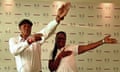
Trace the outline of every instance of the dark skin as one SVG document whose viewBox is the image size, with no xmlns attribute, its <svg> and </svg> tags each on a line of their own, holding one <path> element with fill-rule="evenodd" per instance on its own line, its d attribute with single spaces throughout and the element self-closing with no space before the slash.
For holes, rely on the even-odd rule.
<svg viewBox="0 0 120 72">
<path fill-rule="evenodd" d="M 86 45 L 79 45 L 78 48 L 78 54 L 81 54 L 89 50 L 96 48 L 101 45 L 106 44 L 113 44 L 117 43 L 117 40 L 113 38 L 112 37 L 111 39 L 109 34 L 108 36 L 104 37 L 104 39 L 90 44 Z M 54 71 L 56 71 L 57 70 L 62 59 L 63 58 L 68 56 L 72 54 L 72 51 L 65 51 L 63 50 L 57 57 L 55 60 L 49 60 L 49 68 L 51 72 Z M 62 34 L 58 34 L 60 35 L 56 35 L 56 39 L 55 39 L 57 44 L 57 48 L 60 49 L 64 48 L 66 41 L 66 37 Z M 104 42 L 102 41 L 104 40 Z"/>
<path fill-rule="evenodd" d="M 51 71 L 55 71 L 53 70 L 57 71 L 56 70 L 59 66 L 60 62 L 64 56 L 65 57 L 71 55 L 72 52 L 70 51 L 65 51 L 63 50 L 58 56 L 56 59 L 57 60 L 52 61 L 54 60 L 49 60 L 49 67 Z M 60 49 L 64 47 L 66 42 L 66 36 L 65 38 L 64 34 L 59 34 L 57 35 L 56 36 L 55 40 L 57 47 L 57 49 Z"/>
</svg>

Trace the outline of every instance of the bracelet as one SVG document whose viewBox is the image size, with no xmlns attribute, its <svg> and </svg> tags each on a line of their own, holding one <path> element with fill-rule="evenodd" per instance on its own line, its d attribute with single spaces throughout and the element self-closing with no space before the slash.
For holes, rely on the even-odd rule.
<svg viewBox="0 0 120 72">
<path fill-rule="evenodd" d="M 105 43 L 105 40 L 103 38 L 102 43 Z"/>
<path fill-rule="evenodd" d="M 64 17 L 61 18 L 58 14 L 57 16 L 60 20 L 64 20 Z"/>
</svg>

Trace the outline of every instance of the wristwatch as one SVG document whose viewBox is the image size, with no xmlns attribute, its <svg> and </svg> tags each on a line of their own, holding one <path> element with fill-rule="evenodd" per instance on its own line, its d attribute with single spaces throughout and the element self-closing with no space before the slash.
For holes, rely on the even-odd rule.
<svg viewBox="0 0 120 72">
<path fill-rule="evenodd" d="M 102 43 L 105 43 L 105 40 L 103 38 Z"/>
</svg>

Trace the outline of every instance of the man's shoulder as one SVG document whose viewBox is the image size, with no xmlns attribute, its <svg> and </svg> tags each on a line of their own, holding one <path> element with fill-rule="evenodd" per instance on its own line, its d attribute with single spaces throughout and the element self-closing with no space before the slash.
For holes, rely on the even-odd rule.
<svg viewBox="0 0 120 72">
<path fill-rule="evenodd" d="M 19 38 L 19 36 L 17 36 L 9 38 L 9 40 L 18 40 Z"/>
</svg>

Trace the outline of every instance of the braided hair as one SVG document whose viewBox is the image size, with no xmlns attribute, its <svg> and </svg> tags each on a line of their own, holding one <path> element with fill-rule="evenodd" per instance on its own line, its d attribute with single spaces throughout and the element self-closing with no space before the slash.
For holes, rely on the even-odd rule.
<svg viewBox="0 0 120 72">
<path fill-rule="evenodd" d="M 52 60 L 54 61 L 55 58 L 57 53 L 57 45 L 56 40 L 55 41 L 55 43 L 54 48 L 52 54 Z M 66 38 L 66 33 L 62 31 L 59 31 L 58 33 L 57 31 L 56 38 L 54 39 L 57 39 L 57 37 L 59 34 L 63 34 Z"/>
</svg>

